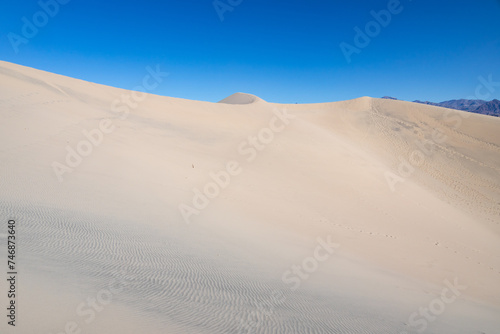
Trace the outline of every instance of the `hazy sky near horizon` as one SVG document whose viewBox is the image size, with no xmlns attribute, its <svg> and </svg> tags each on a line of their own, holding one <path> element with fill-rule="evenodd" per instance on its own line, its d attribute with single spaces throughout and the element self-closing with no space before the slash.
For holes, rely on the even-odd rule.
<svg viewBox="0 0 500 334">
<path fill-rule="evenodd" d="M 216 102 L 235 92 L 252 93 L 270 102 L 289 103 L 329 102 L 365 96 L 380 97 L 388 95 L 401 99 L 438 101 L 471 97 L 480 92 L 479 98 L 500 99 L 500 0 L 459 1 L 401 0 L 379 1 L 216 0 L 191 1 L 185 0 L 106 1 L 102 0 L 62 0 L 54 7 L 55 0 L 24 1 L 4 1 L 0 6 L 1 37 L 0 44 L 0 59 L 11 62 L 102 84 L 131 89 L 141 84 L 147 66 L 158 66 L 170 75 L 151 93 L 176 97 Z M 481 77 L 499 84 L 480 88 Z"/>
</svg>

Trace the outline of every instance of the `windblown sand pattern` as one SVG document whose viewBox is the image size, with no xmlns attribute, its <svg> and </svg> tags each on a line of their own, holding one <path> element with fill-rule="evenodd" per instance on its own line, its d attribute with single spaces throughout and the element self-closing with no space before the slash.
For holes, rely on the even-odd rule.
<svg viewBox="0 0 500 334">
<path fill-rule="evenodd" d="M 24 208 L 10 208 L 2 213 L 9 215 L 16 213 L 23 225 L 21 232 L 24 236 L 22 244 L 24 265 L 54 280 L 63 277 L 91 293 L 92 289 L 104 287 L 117 276 L 127 277 L 125 291 L 117 295 L 114 301 L 126 305 L 133 305 L 134 312 L 152 321 L 183 326 L 187 332 L 232 333 L 253 331 L 261 333 L 339 333 L 355 329 L 361 333 L 390 331 L 401 326 L 393 316 L 389 319 L 379 318 L 376 312 L 349 300 L 345 296 L 311 291 L 292 292 L 280 279 L 268 280 L 253 277 L 250 268 L 239 268 L 217 260 L 208 254 L 200 254 L 189 249 L 172 236 L 155 234 L 154 231 L 126 226 L 117 230 L 107 222 L 95 217 L 64 213 L 49 209 L 31 210 Z"/>
</svg>

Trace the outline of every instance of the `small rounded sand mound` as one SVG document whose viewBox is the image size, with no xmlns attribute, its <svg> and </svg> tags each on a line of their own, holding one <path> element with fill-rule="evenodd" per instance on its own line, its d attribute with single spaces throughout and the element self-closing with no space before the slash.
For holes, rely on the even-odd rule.
<svg viewBox="0 0 500 334">
<path fill-rule="evenodd" d="M 235 93 L 228 97 L 227 97 L 217 103 L 234 104 L 250 104 L 255 103 L 259 101 L 263 101 L 262 99 L 256 96 L 251 94 L 241 93 Z"/>
</svg>

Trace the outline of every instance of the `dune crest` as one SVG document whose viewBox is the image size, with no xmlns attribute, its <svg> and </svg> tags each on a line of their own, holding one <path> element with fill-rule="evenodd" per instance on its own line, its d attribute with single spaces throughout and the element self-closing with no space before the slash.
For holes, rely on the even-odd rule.
<svg viewBox="0 0 500 334">
<path fill-rule="evenodd" d="M 239 93 L 239 92 L 229 96 L 218 102 L 218 103 L 231 104 L 250 104 L 265 101 L 260 98 L 254 95 L 245 93 Z"/>
</svg>

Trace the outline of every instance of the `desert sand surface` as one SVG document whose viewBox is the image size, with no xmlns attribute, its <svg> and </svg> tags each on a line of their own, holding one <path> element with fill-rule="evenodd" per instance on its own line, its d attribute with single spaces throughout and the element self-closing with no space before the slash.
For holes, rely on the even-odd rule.
<svg viewBox="0 0 500 334">
<path fill-rule="evenodd" d="M 139 93 L 96 84 L 0 61 L 0 243 L 2 263 L 7 261 L 8 220 L 16 221 L 17 306 L 15 327 L 7 324 L 8 282 L 2 278 L 0 288 L 3 311 L 0 333 L 118 333 L 500 333 L 500 119 L 492 117 L 407 102 L 363 97 L 348 101 L 312 104 L 272 104 L 250 94 L 237 93 L 217 103 L 196 101 Z M 7 265 L 1 267 L 7 277 Z"/>
</svg>

